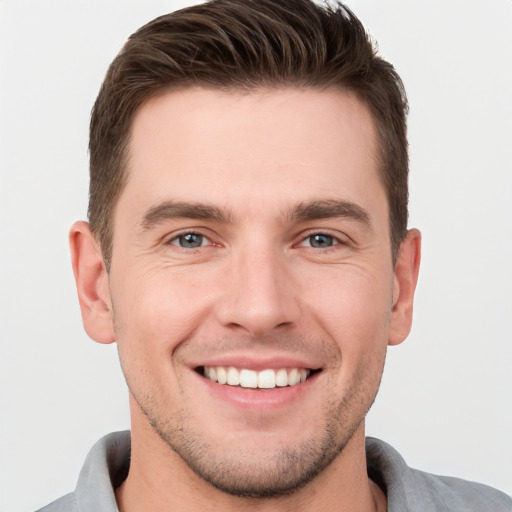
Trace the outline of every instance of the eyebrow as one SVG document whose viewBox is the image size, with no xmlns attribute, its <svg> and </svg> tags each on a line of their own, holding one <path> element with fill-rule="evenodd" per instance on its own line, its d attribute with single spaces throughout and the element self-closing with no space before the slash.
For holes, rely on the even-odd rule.
<svg viewBox="0 0 512 512">
<path fill-rule="evenodd" d="M 355 220 L 369 226 L 371 225 L 369 213 L 363 208 L 357 204 L 349 201 L 339 200 L 322 200 L 305 203 L 301 203 L 291 210 L 289 216 L 293 221 L 304 221 L 315 220 L 339 217 Z"/>
<path fill-rule="evenodd" d="M 148 230 L 161 222 L 174 219 L 183 218 L 216 221 L 222 223 L 232 223 L 232 217 L 227 211 L 215 206 L 199 202 L 165 201 L 149 209 L 143 217 L 141 224 L 143 230 Z"/>
<path fill-rule="evenodd" d="M 234 217 L 229 211 L 210 204 L 199 202 L 170 201 L 165 201 L 150 208 L 144 216 L 141 222 L 142 230 L 145 231 L 164 221 L 176 219 L 192 219 L 212 221 L 225 224 L 234 223 Z M 370 227 L 370 217 L 367 211 L 355 203 L 342 200 L 317 200 L 319 201 L 302 202 L 289 210 L 287 215 L 290 220 L 296 222 L 303 222 L 313 220 L 341 217 L 356 220 Z"/>
</svg>

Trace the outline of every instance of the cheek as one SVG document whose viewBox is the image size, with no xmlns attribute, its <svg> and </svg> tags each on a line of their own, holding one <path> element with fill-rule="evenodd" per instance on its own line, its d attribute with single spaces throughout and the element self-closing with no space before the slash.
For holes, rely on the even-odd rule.
<svg viewBox="0 0 512 512">
<path fill-rule="evenodd" d="M 312 321 L 318 325 L 333 340 L 341 354 L 341 364 L 351 364 L 363 357 L 364 353 L 385 351 L 388 342 L 392 305 L 392 290 L 393 282 L 391 273 L 368 272 L 361 269 L 345 268 L 332 271 L 320 281 L 324 284 L 315 291 L 304 292 L 303 297 L 305 308 L 312 316 Z"/>
<path fill-rule="evenodd" d="M 192 337 L 194 333 L 209 317 L 208 313 L 215 302 L 214 296 L 213 283 L 190 268 L 177 269 L 161 267 L 146 269 L 138 273 L 132 272 L 124 279 L 117 280 L 118 286 L 112 287 L 112 297 L 116 335 L 120 354 L 128 364 L 130 360 L 137 360 L 137 364 L 164 368 L 171 360 L 174 350 L 183 342 Z"/>
<path fill-rule="evenodd" d="M 143 330 L 156 330 L 161 326 L 166 332 L 172 325 L 174 329 L 179 329 L 180 318 L 186 319 L 193 310 L 199 296 L 197 283 L 191 278 L 184 278 L 172 272 L 164 270 L 144 272 L 137 276 L 131 275 L 122 282 L 121 286 L 112 293 L 117 312 L 121 321 L 134 327 L 139 327 Z"/>
</svg>

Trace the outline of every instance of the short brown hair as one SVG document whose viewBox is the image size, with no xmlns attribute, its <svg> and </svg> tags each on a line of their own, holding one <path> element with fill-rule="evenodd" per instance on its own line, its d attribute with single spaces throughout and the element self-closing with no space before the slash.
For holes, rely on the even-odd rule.
<svg viewBox="0 0 512 512">
<path fill-rule="evenodd" d="M 408 149 L 406 133 L 407 100 L 402 82 L 392 65 L 378 56 L 374 45 L 361 23 L 348 8 L 340 4 L 322 7 L 309 0 L 215 0 L 161 16 L 144 26 L 132 35 L 110 66 L 93 109 L 90 127 L 90 174 L 89 217 L 91 229 L 100 243 L 108 269 L 112 253 L 112 229 L 114 208 L 127 180 L 126 165 L 131 129 L 136 112 L 148 100 L 168 90 L 194 86 L 227 90 L 294 86 L 319 89 L 334 88 L 354 93 L 368 108 L 375 122 L 379 138 L 380 172 L 389 203 L 392 256 L 394 261 L 407 229 L 408 177 Z"/>
</svg>

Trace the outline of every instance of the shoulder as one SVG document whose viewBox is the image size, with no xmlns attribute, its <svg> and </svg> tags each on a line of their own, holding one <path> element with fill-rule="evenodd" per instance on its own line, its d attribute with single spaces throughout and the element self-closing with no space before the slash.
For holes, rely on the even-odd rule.
<svg viewBox="0 0 512 512">
<path fill-rule="evenodd" d="M 510 497 L 498 490 L 485 485 L 453 477 L 439 476 L 411 469 L 411 481 L 413 485 L 411 501 L 415 506 L 427 502 L 444 507 L 440 510 L 451 511 L 458 511 L 477 512 L 484 510 L 488 512 L 512 512 L 512 501 Z"/>
<path fill-rule="evenodd" d="M 74 492 L 66 495 L 36 512 L 117 512 L 117 508 L 115 496 L 115 490 L 127 476 L 129 468 L 130 456 L 130 433 L 126 431 L 112 433 L 99 440 L 90 451 L 86 458 L 79 475 L 77 485 Z"/>
<path fill-rule="evenodd" d="M 77 503 L 75 493 L 70 493 L 40 509 L 36 512 L 78 512 Z"/>
<path fill-rule="evenodd" d="M 512 512 L 512 499 L 502 492 L 485 485 L 457 478 L 433 475 L 409 467 L 399 453 L 389 445 L 379 440 L 369 437 L 366 444 L 368 469 L 369 475 L 385 488 L 388 496 L 389 512 L 399 511 L 450 512 Z"/>
</svg>

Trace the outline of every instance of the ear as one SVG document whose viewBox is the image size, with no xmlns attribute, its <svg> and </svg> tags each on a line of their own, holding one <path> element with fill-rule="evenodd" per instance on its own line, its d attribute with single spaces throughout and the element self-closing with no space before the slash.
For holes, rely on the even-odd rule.
<svg viewBox="0 0 512 512">
<path fill-rule="evenodd" d="M 421 235 L 418 230 L 413 229 L 408 231 L 407 235 L 400 247 L 395 267 L 393 293 L 393 305 L 389 336 L 389 345 L 396 345 L 405 340 L 411 329 L 413 309 L 413 299 L 418 277 L 421 255 Z"/>
<path fill-rule="evenodd" d="M 88 335 L 97 342 L 107 344 L 115 341 L 115 337 L 113 325 L 113 318 L 108 276 L 100 248 L 87 222 L 79 221 L 72 226 L 69 237 L 73 268 L 84 327 Z"/>
</svg>

